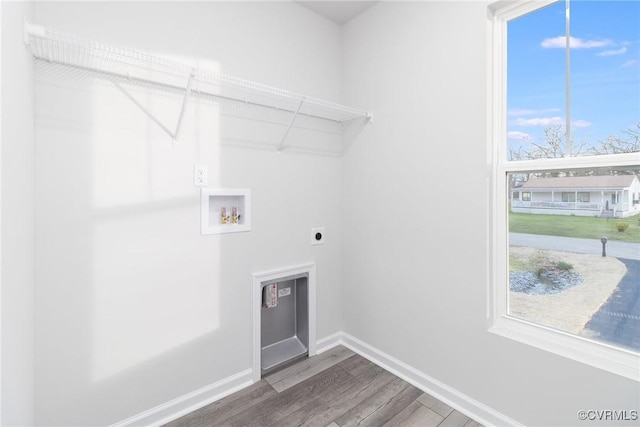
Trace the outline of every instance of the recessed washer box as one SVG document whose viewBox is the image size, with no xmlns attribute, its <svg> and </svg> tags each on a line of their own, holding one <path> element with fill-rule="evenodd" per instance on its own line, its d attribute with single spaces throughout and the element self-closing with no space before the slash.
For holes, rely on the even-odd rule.
<svg viewBox="0 0 640 427">
<path fill-rule="evenodd" d="M 245 232 L 251 230 L 251 218 L 250 189 L 225 189 L 203 188 L 201 191 L 201 235 L 219 234 L 237 232 Z"/>
</svg>

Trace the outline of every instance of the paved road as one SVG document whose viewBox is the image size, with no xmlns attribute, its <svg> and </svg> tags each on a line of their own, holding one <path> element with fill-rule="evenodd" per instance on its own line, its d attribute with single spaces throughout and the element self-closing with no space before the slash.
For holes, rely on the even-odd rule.
<svg viewBox="0 0 640 427">
<path fill-rule="evenodd" d="M 587 239 L 551 236 L 538 235 L 514 233 L 509 233 L 510 244 L 516 246 L 531 247 L 569 252 L 601 255 L 602 251 L 602 245 L 599 239 Z M 608 241 L 606 245 L 606 256 L 635 260 L 640 260 L 640 243 L 629 243 L 612 241 Z"/>
<path fill-rule="evenodd" d="M 585 328 L 595 332 L 598 339 L 619 344 L 636 350 L 640 349 L 640 280 L 640 261 L 624 259 L 619 260 L 625 264 L 628 271 L 606 303 L 596 312 L 585 326 Z"/>
<path fill-rule="evenodd" d="M 640 345 L 640 243 L 629 243 L 610 241 L 606 244 L 606 256 L 618 258 L 627 268 L 627 272 L 608 299 L 584 327 L 593 333 L 594 338 L 638 350 Z M 577 253 L 602 255 L 602 245 L 599 239 L 582 239 L 550 236 L 510 233 L 510 245 L 531 247 Z"/>
</svg>

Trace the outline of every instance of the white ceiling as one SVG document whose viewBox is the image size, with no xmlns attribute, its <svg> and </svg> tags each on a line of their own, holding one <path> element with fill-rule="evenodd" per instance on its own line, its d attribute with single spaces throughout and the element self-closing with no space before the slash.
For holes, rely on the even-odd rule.
<svg viewBox="0 0 640 427">
<path fill-rule="evenodd" d="M 313 11 L 338 24 L 341 25 L 352 19 L 379 1 L 366 1 L 362 0 L 360 1 L 296 1 L 301 5 Z"/>
</svg>

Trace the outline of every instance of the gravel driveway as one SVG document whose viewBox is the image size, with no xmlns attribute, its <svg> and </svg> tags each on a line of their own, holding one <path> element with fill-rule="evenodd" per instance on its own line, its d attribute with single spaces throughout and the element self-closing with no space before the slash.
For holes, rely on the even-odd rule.
<svg viewBox="0 0 640 427">
<path fill-rule="evenodd" d="M 509 292 L 509 313 L 514 316 L 547 326 L 579 335 L 587 335 L 584 330 L 585 326 L 600 309 L 610 297 L 627 271 L 626 265 L 614 257 L 603 257 L 599 255 L 581 254 L 525 247 L 517 247 L 511 246 L 510 255 L 512 259 L 529 259 L 542 254 L 553 261 L 563 261 L 572 264 L 575 272 L 581 275 L 583 281 L 559 293 L 544 295 L 532 295 L 516 292 Z"/>
</svg>

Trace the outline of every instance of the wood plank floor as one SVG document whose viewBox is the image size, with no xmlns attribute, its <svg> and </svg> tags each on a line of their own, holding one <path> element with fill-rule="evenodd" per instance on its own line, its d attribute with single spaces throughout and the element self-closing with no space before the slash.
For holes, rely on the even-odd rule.
<svg viewBox="0 0 640 427">
<path fill-rule="evenodd" d="M 272 374 L 251 386 L 165 425 L 165 427 L 233 427 L 238 426 L 273 427 L 341 427 L 350 426 L 447 427 L 458 426 L 471 427 L 480 425 L 447 405 L 340 345 L 317 356 L 305 359 L 287 368 Z"/>
</svg>

